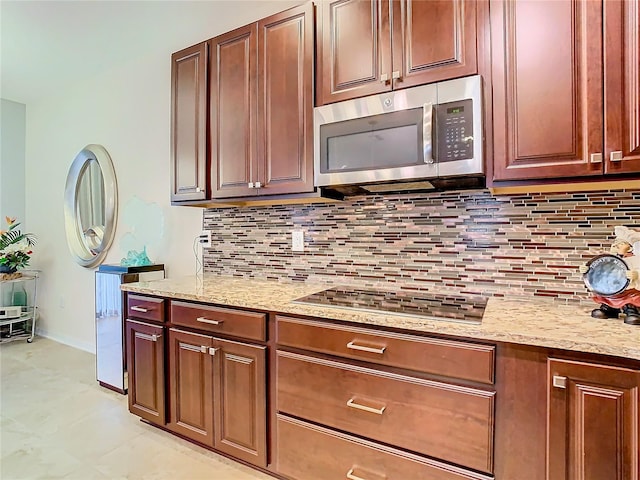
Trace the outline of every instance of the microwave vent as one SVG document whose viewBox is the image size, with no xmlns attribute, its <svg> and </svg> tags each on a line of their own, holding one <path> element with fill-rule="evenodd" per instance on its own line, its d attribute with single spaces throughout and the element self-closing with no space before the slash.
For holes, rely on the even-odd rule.
<svg viewBox="0 0 640 480">
<path fill-rule="evenodd" d="M 388 193 L 393 192 L 433 190 L 435 189 L 434 185 L 428 181 L 419 181 L 415 182 L 404 182 L 380 184 L 361 185 L 361 188 L 371 193 Z"/>
</svg>

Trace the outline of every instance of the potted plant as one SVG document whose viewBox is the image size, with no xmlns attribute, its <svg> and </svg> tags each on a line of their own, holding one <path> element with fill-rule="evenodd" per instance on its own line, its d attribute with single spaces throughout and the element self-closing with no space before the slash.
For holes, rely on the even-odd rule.
<svg viewBox="0 0 640 480">
<path fill-rule="evenodd" d="M 28 266 L 31 254 L 33 253 L 31 247 L 35 245 L 36 241 L 36 237 L 31 233 L 22 233 L 18 228 L 20 224 L 15 218 L 5 217 L 8 226 L 6 230 L 0 230 L 0 275 L 5 274 L 14 274 L 18 268 L 23 268 Z"/>
</svg>

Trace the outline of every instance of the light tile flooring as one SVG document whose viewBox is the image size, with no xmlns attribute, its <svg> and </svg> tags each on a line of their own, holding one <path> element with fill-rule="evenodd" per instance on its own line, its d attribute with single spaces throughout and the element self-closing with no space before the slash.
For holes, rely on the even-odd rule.
<svg viewBox="0 0 640 480">
<path fill-rule="evenodd" d="M 35 479 L 89 479 L 218 480 L 274 480 L 267 476 L 141 422 L 127 411 L 127 397 L 99 386 L 95 379 L 95 356 L 50 340 L 36 337 L 32 344 L 19 340 L 0 345 L 0 480 Z"/>
</svg>

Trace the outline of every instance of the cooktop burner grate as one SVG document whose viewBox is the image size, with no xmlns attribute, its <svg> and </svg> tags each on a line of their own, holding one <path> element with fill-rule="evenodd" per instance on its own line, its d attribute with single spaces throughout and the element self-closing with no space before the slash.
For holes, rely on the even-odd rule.
<svg viewBox="0 0 640 480">
<path fill-rule="evenodd" d="M 443 320 L 474 323 L 481 323 L 483 314 L 486 307 L 487 299 L 482 297 L 457 294 L 437 294 L 425 292 L 402 292 L 370 290 L 346 287 L 334 287 L 294 300 L 294 303 L 314 304 L 330 307 L 343 308 L 376 313 L 390 313 L 407 316 Z"/>
</svg>

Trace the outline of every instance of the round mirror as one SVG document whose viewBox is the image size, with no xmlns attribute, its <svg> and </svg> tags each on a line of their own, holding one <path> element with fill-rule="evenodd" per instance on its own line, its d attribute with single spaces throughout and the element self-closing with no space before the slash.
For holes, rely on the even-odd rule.
<svg viewBox="0 0 640 480">
<path fill-rule="evenodd" d="M 65 227 L 69 249 L 77 262 L 84 267 L 94 267 L 102 262 L 113 240 L 117 213 L 117 186 L 114 168 L 110 156 L 102 146 L 91 144 L 82 149 L 75 158 L 70 168 L 66 183 L 64 205 Z"/>
</svg>

